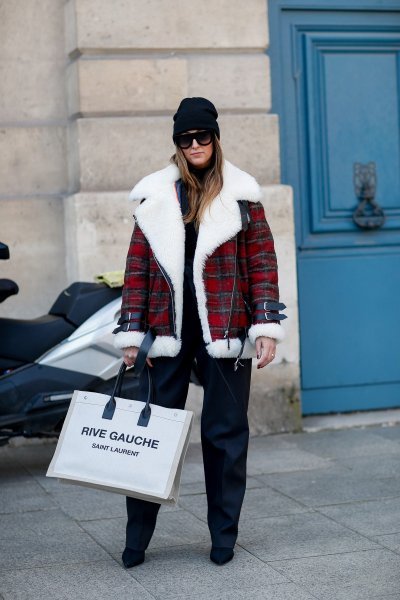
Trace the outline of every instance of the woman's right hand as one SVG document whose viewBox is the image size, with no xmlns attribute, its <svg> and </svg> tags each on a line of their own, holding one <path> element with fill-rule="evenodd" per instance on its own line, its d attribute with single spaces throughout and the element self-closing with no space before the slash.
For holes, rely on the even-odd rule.
<svg viewBox="0 0 400 600">
<path fill-rule="evenodd" d="M 129 347 L 123 348 L 123 360 L 127 367 L 131 367 L 135 363 L 139 348 L 135 346 L 133 346 Z M 152 367 L 153 365 L 150 358 L 148 356 L 146 359 L 147 364 Z"/>
</svg>

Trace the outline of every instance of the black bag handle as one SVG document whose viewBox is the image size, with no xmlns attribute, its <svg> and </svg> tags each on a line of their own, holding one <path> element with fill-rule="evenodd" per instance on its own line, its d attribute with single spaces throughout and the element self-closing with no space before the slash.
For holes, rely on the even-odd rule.
<svg viewBox="0 0 400 600">
<path fill-rule="evenodd" d="M 145 366 L 147 367 L 148 381 L 148 393 L 145 405 L 139 416 L 138 425 L 145 427 L 148 425 L 151 414 L 150 402 L 154 402 L 154 386 L 149 367 L 146 361 L 147 356 L 156 336 L 153 329 L 149 328 L 140 346 L 133 368 L 134 372 L 134 376 L 139 377 Z M 115 397 L 120 397 L 122 385 L 123 377 L 126 370 L 126 364 L 122 361 L 116 380 L 114 388 L 109 400 L 105 406 L 102 417 L 104 419 L 112 420 L 116 407 Z"/>
</svg>

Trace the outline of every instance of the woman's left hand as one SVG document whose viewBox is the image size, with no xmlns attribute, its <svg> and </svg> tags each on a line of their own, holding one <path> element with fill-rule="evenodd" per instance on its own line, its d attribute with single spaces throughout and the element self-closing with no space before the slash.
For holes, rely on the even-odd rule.
<svg viewBox="0 0 400 600">
<path fill-rule="evenodd" d="M 276 348 L 276 340 L 269 337 L 261 336 L 256 338 L 255 346 L 256 345 L 257 356 L 260 360 L 257 364 L 257 368 L 261 368 L 265 366 L 271 362 L 275 358 Z"/>
</svg>

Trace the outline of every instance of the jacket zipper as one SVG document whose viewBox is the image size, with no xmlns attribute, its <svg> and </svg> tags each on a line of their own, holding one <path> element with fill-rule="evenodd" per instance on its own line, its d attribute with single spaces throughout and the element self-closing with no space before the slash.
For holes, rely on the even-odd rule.
<svg viewBox="0 0 400 600">
<path fill-rule="evenodd" d="M 233 303 L 234 294 L 236 286 L 236 281 L 237 259 L 237 248 L 238 244 L 237 240 L 237 236 L 236 235 L 235 242 L 235 258 L 234 275 L 234 279 L 232 291 L 231 296 L 230 310 L 229 314 L 228 323 L 227 327 L 225 331 L 224 338 L 227 338 L 228 348 L 229 350 L 230 348 L 230 343 L 229 332 Z"/>
<path fill-rule="evenodd" d="M 175 315 L 175 311 L 174 296 L 169 276 L 168 275 L 160 264 L 157 259 L 153 252 L 153 256 L 168 285 L 170 293 L 171 301 L 172 305 L 172 309 L 173 327 L 174 335 L 176 338 L 176 328 Z"/>
</svg>

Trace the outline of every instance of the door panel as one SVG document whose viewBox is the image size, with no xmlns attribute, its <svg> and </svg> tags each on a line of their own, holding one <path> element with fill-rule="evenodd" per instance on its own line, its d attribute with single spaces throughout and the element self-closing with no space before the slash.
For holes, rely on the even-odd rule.
<svg viewBox="0 0 400 600">
<path fill-rule="evenodd" d="M 302 396 L 303 413 L 308 414 L 400 406 L 400 320 L 398 316 L 400 285 L 400 6 L 395 10 L 370 10 L 353 10 L 357 2 L 348 3 L 347 11 L 340 2 L 337 10 L 324 8 L 325 1 L 307 11 L 305 1 L 300 9 L 295 9 L 296 1 L 277 1 L 270 14 L 271 51 L 273 109 L 280 117 L 283 183 L 294 186 L 298 263 Z M 374 163 L 376 178 L 375 200 L 384 211 L 386 219 L 382 228 L 374 230 L 363 230 L 353 222 L 353 214 L 359 203 L 354 182 L 355 163 Z"/>
<path fill-rule="evenodd" d="M 353 181 L 353 167 L 355 162 L 366 163 L 373 161 L 376 165 L 377 185 L 375 199 L 391 218 L 374 243 L 398 243 L 398 239 L 392 240 L 386 233 L 400 226 L 399 192 L 400 188 L 399 101 L 399 69 L 400 33 L 388 37 L 385 44 L 369 31 L 359 32 L 355 35 L 338 27 L 335 32 L 330 31 L 325 33 L 301 31 L 299 40 L 304 48 L 302 67 L 304 74 L 304 92 L 307 103 L 303 120 L 304 134 L 310 141 L 306 150 L 309 157 L 310 180 L 309 187 L 311 194 L 309 206 L 302 207 L 309 220 L 304 220 L 302 248 L 321 246 L 341 247 L 352 244 L 371 244 L 373 235 L 363 241 L 351 218 L 357 202 Z M 342 232 L 349 233 L 345 238 L 335 236 Z"/>
<path fill-rule="evenodd" d="M 301 261 L 299 267 L 302 295 L 305 299 L 302 316 L 307 324 L 308 330 L 303 340 L 302 350 L 307 357 L 302 367 L 302 381 L 304 389 L 399 382 L 399 348 L 400 340 L 398 300 L 392 297 L 393 289 L 400 289 L 400 254 L 377 255 L 361 253 L 357 256 L 350 255 L 323 257 L 314 257 Z"/>
</svg>

